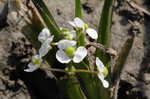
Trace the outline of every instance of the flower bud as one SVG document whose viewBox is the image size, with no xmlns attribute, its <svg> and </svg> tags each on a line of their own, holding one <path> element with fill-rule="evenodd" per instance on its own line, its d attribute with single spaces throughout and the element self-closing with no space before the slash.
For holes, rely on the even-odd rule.
<svg viewBox="0 0 150 99">
<path fill-rule="evenodd" d="M 103 72 L 102 73 L 104 76 L 105 78 L 108 74 L 108 69 L 105 67 L 103 67 Z"/>
<path fill-rule="evenodd" d="M 88 24 L 84 24 L 84 28 L 86 29 L 89 28 Z"/>
</svg>

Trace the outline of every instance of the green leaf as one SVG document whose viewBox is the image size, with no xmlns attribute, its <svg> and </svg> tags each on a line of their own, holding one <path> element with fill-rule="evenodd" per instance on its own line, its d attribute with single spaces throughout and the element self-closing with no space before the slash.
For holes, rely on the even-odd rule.
<svg viewBox="0 0 150 99">
<path fill-rule="evenodd" d="M 44 21 L 46 25 L 50 30 L 55 37 L 54 39 L 55 41 L 61 39 L 61 35 L 62 37 L 61 32 L 53 17 L 49 10 L 48 9 L 43 1 L 44 0 L 32 0 L 35 6 L 39 12 L 42 17 L 42 18 Z"/>
<path fill-rule="evenodd" d="M 71 76 L 71 75 L 66 78 L 68 79 L 65 79 L 59 80 L 59 84 L 62 89 L 60 90 L 63 92 L 65 92 L 63 93 L 67 95 L 65 95 L 67 99 L 87 99 L 80 87 L 80 83 L 79 82 L 76 78 L 75 76 Z"/>
<path fill-rule="evenodd" d="M 81 84 L 81 86 L 84 92 L 88 99 L 99 99 L 100 97 L 100 91 L 97 90 L 97 86 L 101 83 L 98 82 L 97 84 L 96 78 L 97 80 L 97 75 L 93 74 L 83 73 L 78 73 L 77 75 Z M 90 70 L 88 65 L 84 62 L 80 62 L 82 63 L 74 64 L 73 64 L 77 69 L 81 69 Z"/>
<path fill-rule="evenodd" d="M 81 1 L 79 0 L 75 0 L 75 17 L 78 17 L 82 19 L 83 18 L 82 14 Z"/>
<path fill-rule="evenodd" d="M 45 2 L 42 1 L 44 0 L 32 0 L 35 1 L 36 5 L 37 6 L 38 6 L 42 9 L 43 9 L 44 12 L 49 16 L 51 20 L 58 29 L 59 29 L 59 27 L 55 21 L 53 16 L 52 15 L 50 11 L 47 7 L 45 3 Z"/>
<path fill-rule="evenodd" d="M 109 47 L 110 47 L 111 33 L 112 16 L 113 10 L 113 4 L 114 0 L 105 0 L 103 8 L 102 13 L 99 24 L 98 33 L 99 37 L 98 35 L 98 39 L 97 42 L 103 44 L 106 48 Z M 105 53 L 104 53 L 98 49 L 96 51 L 97 58 L 98 57 L 102 60 L 106 67 L 111 68 L 109 67 L 110 65 L 110 56 Z"/>
<path fill-rule="evenodd" d="M 111 28 L 112 20 L 113 6 L 113 1 L 115 0 L 105 0 L 101 16 L 99 24 L 98 31 L 99 36 L 97 42 L 102 44 L 106 47 L 109 47 L 111 38 Z"/>
<path fill-rule="evenodd" d="M 113 4 L 114 0 L 105 0 L 104 5 L 103 7 L 101 16 L 98 29 L 98 38 L 97 42 L 103 44 L 106 48 L 110 47 L 111 33 L 112 18 L 113 10 Z M 111 58 L 110 56 L 99 49 L 96 49 L 96 56 L 100 58 L 104 64 L 108 69 L 109 70 L 109 74 L 107 78 L 107 79 L 109 82 L 109 83 L 111 82 L 110 75 L 110 70 L 111 70 L 110 68 Z M 98 89 L 101 93 L 101 99 L 110 99 L 110 95 L 109 90 L 105 89 L 102 85 L 97 87 L 99 88 Z M 103 96 L 104 94 L 104 98 Z"/>
</svg>

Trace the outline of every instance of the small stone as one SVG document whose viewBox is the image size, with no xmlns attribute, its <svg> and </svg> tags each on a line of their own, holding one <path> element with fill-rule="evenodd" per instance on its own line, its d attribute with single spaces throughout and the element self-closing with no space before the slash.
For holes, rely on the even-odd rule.
<svg viewBox="0 0 150 99">
<path fill-rule="evenodd" d="M 7 89 L 6 88 L 6 87 L 3 83 L 1 79 L 0 82 L 0 91 Z"/>
<path fill-rule="evenodd" d="M 144 79 L 146 82 L 150 82 L 150 74 L 146 73 L 144 75 Z"/>
</svg>

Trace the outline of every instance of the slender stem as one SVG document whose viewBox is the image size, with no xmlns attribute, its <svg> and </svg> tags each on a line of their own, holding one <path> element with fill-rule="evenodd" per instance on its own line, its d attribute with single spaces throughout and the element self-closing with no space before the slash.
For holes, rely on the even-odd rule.
<svg viewBox="0 0 150 99">
<path fill-rule="evenodd" d="M 81 73 L 89 73 L 94 74 L 98 74 L 98 72 L 96 71 L 92 71 L 80 69 L 78 69 L 74 72 Z"/>
<path fill-rule="evenodd" d="M 106 50 L 106 49 L 102 44 L 98 43 L 96 43 L 88 41 L 88 45 L 90 45 L 96 48 L 100 49 L 105 52 Z"/>
<path fill-rule="evenodd" d="M 40 67 L 40 68 L 44 70 L 49 71 L 62 72 L 66 73 L 70 72 L 70 71 L 68 71 L 61 69 L 52 68 Z M 80 73 L 85 73 L 98 74 L 98 72 L 96 71 L 91 71 L 82 69 L 78 69 L 74 71 L 71 71 L 71 72 Z"/>
</svg>

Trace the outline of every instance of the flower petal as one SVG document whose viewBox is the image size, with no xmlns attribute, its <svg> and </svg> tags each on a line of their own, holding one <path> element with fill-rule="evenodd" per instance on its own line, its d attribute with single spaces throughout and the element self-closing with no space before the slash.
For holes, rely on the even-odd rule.
<svg viewBox="0 0 150 99">
<path fill-rule="evenodd" d="M 75 23 L 73 22 L 75 21 L 69 21 L 68 23 L 73 27 L 77 27 Z"/>
<path fill-rule="evenodd" d="M 104 69 L 104 65 L 102 61 L 97 57 L 96 58 L 96 65 L 99 72 L 103 72 Z"/>
<path fill-rule="evenodd" d="M 85 47 L 81 46 L 79 47 L 78 47 L 74 55 L 73 60 L 75 63 L 79 63 L 80 62 L 86 57 L 87 53 L 87 51 Z"/>
<path fill-rule="evenodd" d="M 107 88 L 109 87 L 109 85 L 108 81 L 105 80 L 103 75 L 99 74 L 98 73 L 98 77 L 101 81 L 104 87 Z"/>
<path fill-rule="evenodd" d="M 71 61 L 70 56 L 69 58 L 63 50 L 58 50 L 56 53 L 56 58 L 59 62 L 64 63 L 69 63 Z"/>
<path fill-rule="evenodd" d="M 76 41 L 72 40 L 60 40 L 58 43 L 58 48 L 61 49 L 65 49 L 69 47 L 74 46 L 76 45 Z"/>
<path fill-rule="evenodd" d="M 40 33 L 38 37 L 38 40 L 42 43 L 48 38 L 51 36 L 50 31 L 46 28 L 44 28 Z"/>
<path fill-rule="evenodd" d="M 97 39 L 98 37 L 97 31 L 91 28 L 87 28 L 89 29 L 86 29 L 86 33 L 93 39 Z"/>
<path fill-rule="evenodd" d="M 78 28 L 84 28 L 85 23 L 79 18 L 77 16 L 74 20 L 75 23 Z"/>
<path fill-rule="evenodd" d="M 23 71 L 28 72 L 32 72 L 38 69 L 38 66 L 35 65 L 31 63 L 29 63 L 28 66 L 28 68 Z"/>
<path fill-rule="evenodd" d="M 51 41 L 52 41 L 54 36 L 52 36 L 52 37 L 47 39 L 41 46 L 39 50 L 39 54 L 41 58 L 42 57 L 45 56 L 52 47 L 50 45 Z"/>
</svg>

